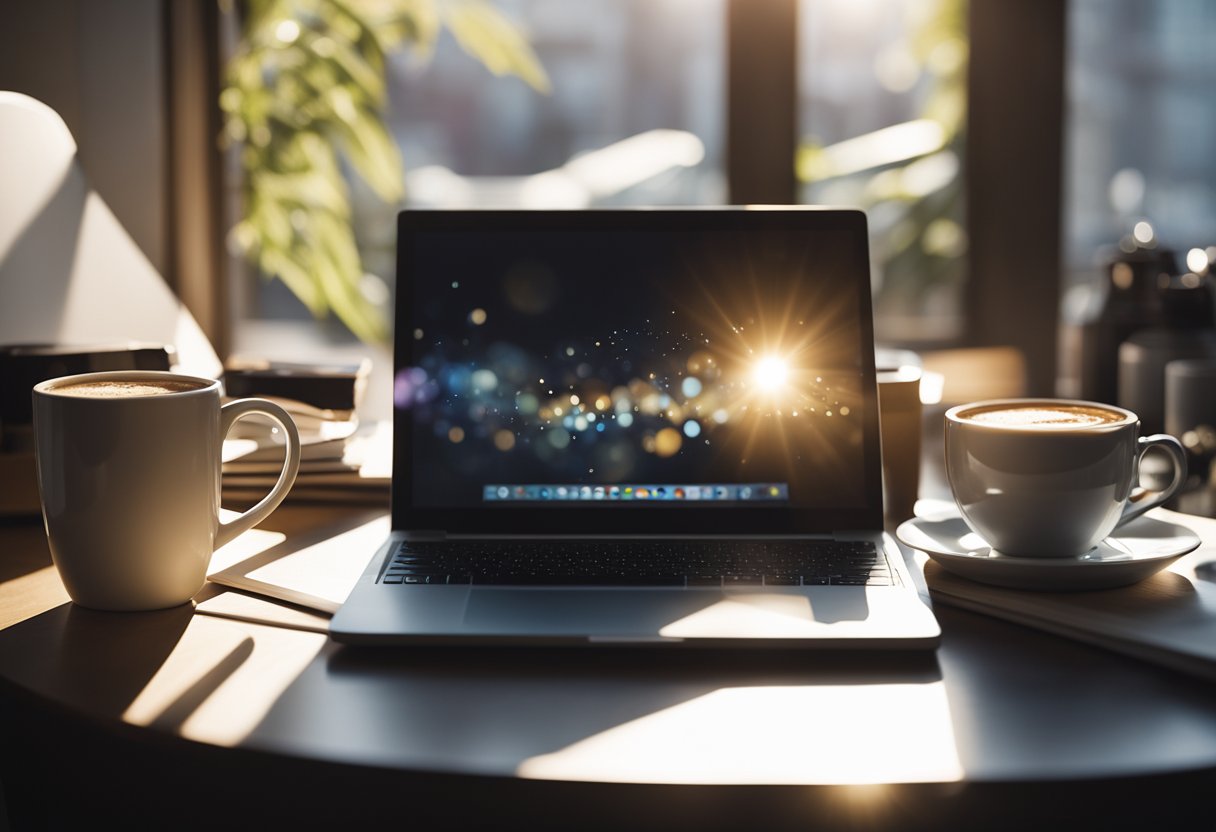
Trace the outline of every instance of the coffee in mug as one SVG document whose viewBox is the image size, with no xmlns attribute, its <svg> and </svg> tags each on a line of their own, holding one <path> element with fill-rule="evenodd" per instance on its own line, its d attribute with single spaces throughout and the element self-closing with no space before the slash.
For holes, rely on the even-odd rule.
<svg viewBox="0 0 1216 832">
<path fill-rule="evenodd" d="M 1013 427 L 1031 427 L 1090 426 L 1115 423 L 1124 418 L 1123 414 L 1104 408 L 1085 405 L 1048 405 L 1039 403 L 1027 405 L 982 407 L 965 410 L 960 415 L 964 420 L 985 424 Z"/>
<path fill-rule="evenodd" d="M 51 555 L 71 599 L 83 606 L 106 610 L 151 610 L 184 604 L 202 588 L 213 551 L 266 518 L 280 504 L 294 482 L 300 464 L 300 440 L 293 420 L 279 405 L 260 399 L 241 399 L 221 405 L 220 382 L 168 372 L 117 371 L 70 376 L 43 381 L 33 387 L 33 414 L 38 481 Z M 256 413 L 277 422 L 287 438 L 286 458 L 277 483 L 259 503 L 229 522 L 219 522 L 222 441 L 236 420 Z"/>
<path fill-rule="evenodd" d="M 185 392 L 203 388 L 199 384 L 185 381 L 155 381 L 118 380 L 86 382 L 57 386 L 54 391 L 59 395 L 73 397 L 106 399 L 151 396 Z"/>
<path fill-rule="evenodd" d="M 967 525 L 999 553 L 1025 557 L 1074 557 L 1089 551 L 1118 527 L 1168 500 L 1186 480 L 1186 458 L 1179 441 L 1168 435 L 1139 436 L 1140 424 L 1136 414 L 1121 408 L 1087 401 L 1012 399 L 971 403 L 950 408 L 945 415 L 946 472 L 956 502 Z M 1149 448 L 1159 448 L 1169 455 L 1175 472 L 1171 483 L 1163 492 L 1138 490 L 1140 458 Z"/>
</svg>

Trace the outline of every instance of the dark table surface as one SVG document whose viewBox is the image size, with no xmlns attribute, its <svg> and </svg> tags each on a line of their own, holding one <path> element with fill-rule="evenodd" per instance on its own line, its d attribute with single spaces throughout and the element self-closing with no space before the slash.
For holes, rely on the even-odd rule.
<svg viewBox="0 0 1216 832">
<path fill-rule="evenodd" d="M 0 689 L 0 775 L 15 828 L 72 827 L 104 818 L 141 826 L 409 824 L 414 828 L 986 828 L 1105 828 L 1173 822 L 1207 812 L 1216 777 L 1216 688 L 1203 680 L 990 617 L 938 605 L 944 640 L 936 652 L 859 654 L 518 650 L 361 650 L 330 643 L 324 635 L 198 615 L 188 608 L 133 615 L 89 612 L 65 602 L 38 526 L 9 522 L 0 526 Z M 284 507 L 267 525 L 293 534 L 339 522 L 349 509 Z M 940 495 L 942 482 L 931 465 L 923 472 L 922 493 Z"/>
</svg>

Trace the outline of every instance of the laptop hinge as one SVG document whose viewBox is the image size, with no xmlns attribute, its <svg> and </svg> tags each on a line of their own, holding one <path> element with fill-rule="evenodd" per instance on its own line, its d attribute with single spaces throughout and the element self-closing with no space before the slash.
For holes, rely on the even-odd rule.
<svg viewBox="0 0 1216 832">
<path fill-rule="evenodd" d="M 447 538 L 447 533 L 442 530 L 412 530 L 405 533 L 405 539 L 413 541 L 424 541 L 443 540 Z"/>
<path fill-rule="evenodd" d="M 833 540 L 839 541 L 844 540 L 855 540 L 861 538 L 865 538 L 872 537 L 875 531 L 871 530 L 857 529 L 859 530 L 840 530 L 833 532 L 832 536 Z"/>
</svg>

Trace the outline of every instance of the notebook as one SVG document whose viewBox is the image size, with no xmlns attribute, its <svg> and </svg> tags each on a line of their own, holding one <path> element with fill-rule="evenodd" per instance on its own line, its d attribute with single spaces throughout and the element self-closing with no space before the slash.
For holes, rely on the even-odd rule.
<svg viewBox="0 0 1216 832">
<path fill-rule="evenodd" d="M 391 530 L 329 626 L 332 639 L 351 644 L 589 645 L 923 649 L 939 644 L 939 624 L 892 538 L 884 532 L 866 219 L 860 211 L 803 207 L 567 211 L 403 211 L 398 217 Z"/>
</svg>

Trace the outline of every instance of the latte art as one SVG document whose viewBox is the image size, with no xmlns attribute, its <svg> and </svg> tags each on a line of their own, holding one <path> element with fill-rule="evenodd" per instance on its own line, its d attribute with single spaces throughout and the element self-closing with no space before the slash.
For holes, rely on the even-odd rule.
<svg viewBox="0 0 1216 832">
<path fill-rule="evenodd" d="M 1077 405 L 1026 405 L 1011 407 L 1007 406 L 978 409 L 959 414 L 962 419 L 979 424 L 1010 428 L 1055 427 L 1067 428 L 1086 427 L 1118 423 L 1125 418 L 1121 413 L 1100 408 Z"/>
<path fill-rule="evenodd" d="M 203 389 L 203 385 L 185 381 L 112 380 L 108 381 L 84 382 L 54 388 L 53 392 L 59 395 L 84 398 L 111 399 L 160 396 Z"/>
</svg>

